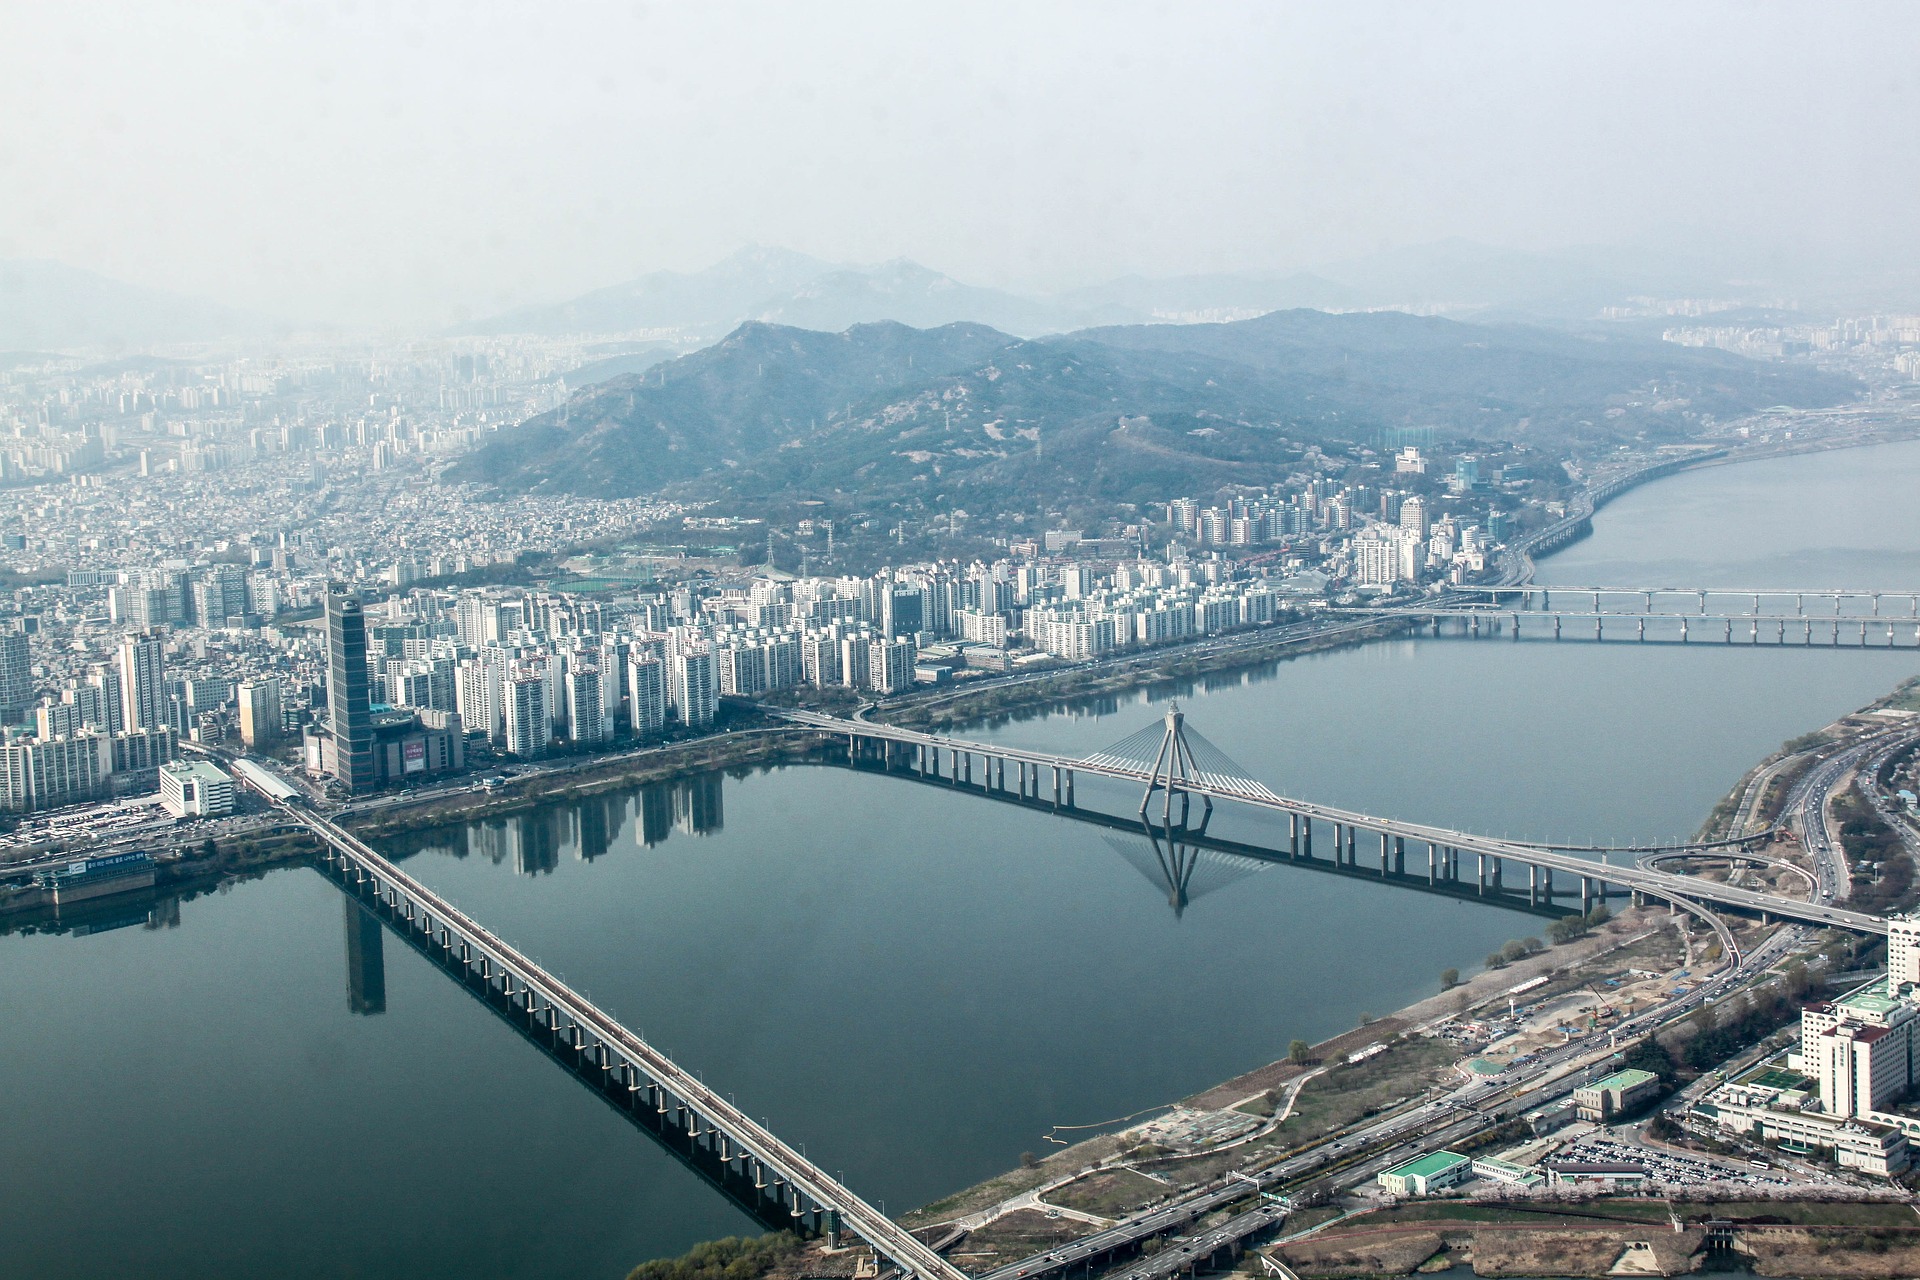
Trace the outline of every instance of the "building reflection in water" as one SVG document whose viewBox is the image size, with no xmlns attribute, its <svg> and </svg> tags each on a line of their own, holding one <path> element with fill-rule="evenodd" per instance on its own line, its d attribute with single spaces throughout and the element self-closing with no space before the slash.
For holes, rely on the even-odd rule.
<svg viewBox="0 0 1920 1280">
<path fill-rule="evenodd" d="M 715 771 L 675 780 L 673 784 L 674 826 L 683 833 L 690 835 L 704 835 L 717 832 L 723 828 L 722 788 L 723 773 Z"/>
<path fill-rule="evenodd" d="M 671 834 L 673 815 L 672 783 L 659 783 L 642 787 L 637 796 L 640 815 L 640 833 L 643 846 L 651 848 L 665 842 Z"/>
<path fill-rule="evenodd" d="M 435 839 L 435 846 L 461 857 L 473 852 L 529 876 L 555 871 L 563 850 L 571 849 L 576 857 L 590 862 L 617 848 L 629 821 L 637 815 L 639 843 L 648 848 L 662 844 L 675 830 L 688 835 L 706 835 L 724 828 L 723 772 L 716 771 L 643 786 L 632 792 L 611 793 L 558 801 L 528 811 L 477 821 Z"/>
<path fill-rule="evenodd" d="M 383 1013 L 386 1009 L 383 939 L 382 923 L 353 898 L 343 896 L 348 1003 L 351 1013 L 370 1016 Z"/>
</svg>

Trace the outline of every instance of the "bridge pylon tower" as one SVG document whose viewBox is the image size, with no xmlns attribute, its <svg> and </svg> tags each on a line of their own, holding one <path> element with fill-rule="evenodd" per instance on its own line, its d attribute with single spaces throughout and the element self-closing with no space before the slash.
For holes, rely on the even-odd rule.
<svg viewBox="0 0 1920 1280">
<path fill-rule="evenodd" d="M 1164 719 L 1164 730 L 1140 807 L 1142 818 L 1147 815 L 1157 790 L 1162 796 L 1161 824 L 1163 829 L 1173 826 L 1172 805 L 1177 794 L 1181 802 L 1180 827 L 1187 827 L 1192 793 L 1188 785 L 1196 780 L 1201 772 L 1186 734 L 1184 716 L 1176 703 L 1171 703 Z M 1202 792 L 1203 824 L 1211 816 L 1212 799 Z"/>
</svg>

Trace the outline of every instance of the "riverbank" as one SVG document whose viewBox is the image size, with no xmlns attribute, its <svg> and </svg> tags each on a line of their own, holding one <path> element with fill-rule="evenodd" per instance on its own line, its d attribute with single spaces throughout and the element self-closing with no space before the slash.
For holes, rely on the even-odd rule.
<svg viewBox="0 0 1920 1280">
<path fill-rule="evenodd" d="M 831 748 L 818 735 L 802 729 L 758 727 L 567 765 L 556 771 L 530 773 L 493 789 L 463 788 L 385 800 L 377 809 L 344 815 L 341 824 L 364 839 L 394 838 L 425 827 L 511 816 L 557 801 L 581 798 L 712 771 L 730 772 L 824 762 Z M 318 842 L 303 828 L 278 824 L 223 837 L 196 838 L 191 828 L 183 829 L 177 843 L 152 851 L 155 861 L 154 898 L 217 887 L 225 881 L 246 879 L 278 866 L 297 864 L 319 852 Z M 41 890 L 24 886 L 0 895 L 0 935 L 17 929 L 31 931 L 109 909 L 121 910 L 142 894 L 96 900 L 84 909 L 57 910 Z"/>
<path fill-rule="evenodd" d="M 969 1231 L 956 1253 L 983 1266 L 1006 1262 L 1022 1248 L 1051 1248 L 1166 1198 L 1191 1183 L 1324 1140 L 1349 1123 L 1403 1106 L 1452 1070 L 1500 1070 L 1501 1059 L 1559 1042 L 1553 1027 L 1606 1016 L 1608 1002 L 1640 1011 L 1660 1006 L 1687 972 L 1712 959 L 1712 935 L 1695 934 L 1688 919 L 1656 911 L 1629 911 L 1574 945 L 1541 950 L 1509 968 L 1489 966 L 1466 982 L 1337 1036 L 1162 1108 L 1145 1127 L 1129 1116 L 1105 1132 L 904 1215 L 903 1221 L 929 1234 L 964 1227 Z M 1910 680 L 1816 732 L 1791 740 L 1746 773 L 1702 828 L 1705 836 L 1770 830 L 1780 824 L 1792 783 L 1816 763 L 1913 718 L 1916 682 Z M 1543 1241 L 1501 1241 L 1463 1242 L 1433 1269 L 1479 1259 L 1499 1275 L 1604 1274 L 1621 1258 L 1625 1243 L 1614 1241 L 1602 1262 L 1578 1250 L 1564 1255 Z M 1449 1050 L 1450 1023 L 1495 1020 L 1510 992 L 1548 1014 L 1529 1043 L 1523 1030 Z M 1425 1238 L 1414 1258 L 1333 1251 L 1320 1269 L 1303 1265 L 1302 1275 L 1406 1274 L 1444 1253 L 1443 1240 Z M 1235 1112 L 1265 1120 L 1268 1126 L 1209 1148 L 1205 1139 L 1185 1153 L 1162 1148 L 1155 1121 L 1172 1114 L 1193 1129 L 1227 1132 Z M 1773 1256 L 1798 1258 L 1808 1242 L 1759 1236 Z M 1808 1275 L 1875 1275 L 1855 1256 Z M 1749 921 L 1733 921 L 1744 949 L 1753 949 L 1770 930 Z M 1843 1248 L 1838 1237 L 1817 1236 L 1823 1258 Z M 1596 1002 L 1587 1000 L 1603 983 L 1609 993 Z"/>
<path fill-rule="evenodd" d="M 916 697 L 877 704 L 868 718 L 906 728 L 942 731 L 995 718 L 1088 698 L 1128 693 L 1145 686 L 1177 683 L 1201 677 L 1363 644 L 1414 630 L 1414 623 L 1405 619 L 1383 619 L 1305 636 L 1253 636 L 1242 642 L 1221 648 L 1171 647 L 1090 666 L 1070 667 L 989 684 L 976 689 Z"/>
</svg>

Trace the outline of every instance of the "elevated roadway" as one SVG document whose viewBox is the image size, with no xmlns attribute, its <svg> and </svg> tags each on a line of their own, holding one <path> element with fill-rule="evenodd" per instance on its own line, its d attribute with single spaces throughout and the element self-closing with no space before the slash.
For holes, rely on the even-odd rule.
<svg viewBox="0 0 1920 1280">
<path fill-rule="evenodd" d="M 966 1275 L 688 1071 L 351 834 L 317 813 L 287 804 L 284 812 L 316 834 L 354 888 L 355 896 L 380 908 L 389 924 L 423 938 L 537 1025 L 564 1040 L 583 1061 L 592 1063 L 610 1087 L 624 1087 L 683 1124 L 686 1138 L 700 1141 L 726 1165 L 739 1167 L 773 1202 L 786 1204 L 796 1224 L 831 1232 L 844 1228 L 871 1246 L 877 1255 L 918 1280 L 966 1280 Z"/>
<path fill-rule="evenodd" d="M 1480 860 L 1480 881 L 1485 882 L 1489 863 L 1509 862 L 1594 883 L 1610 884 L 1674 903 L 1698 901 L 1757 915 L 1884 936 L 1888 926 L 1883 918 L 1818 902 L 1808 902 L 1634 866 L 1599 864 L 1578 856 L 1435 826 L 1385 818 L 1280 796 L 1251 780 L 1211 774 L 1182 779 L 1175 790 L 1210 803 L 1217 800 L 1283 814 L 1300 824 L 1319 822 L 1333 826 L 1337 850 L 1344 841 L 1350 857 L 1357 854 L 1355 833 L 1362 830 L 1379 836 L 1382 858 L 1404 858 L 1404 841 L 1425 842 L 1431 859 L 1440 849 L 1473 855 Z M 1008 764 L 1018 768 L 1020 791 L 1040 789 L 1043 771 L 1051 774 L 1057 794 L 1063 777 L 1069 797 L 1075 773 L 1103 777 L 1147 787 L 1155 785 L 1155 770 L 1108 756 L 1080 758 L 842 718 L 814 712 L 767 708 L 766 714 L 849 740 L 898 744 L 921 753 L 918 767 L 941 770 L 937 752 L 944 752 L 957 769 L 962 760 L 969 778 L 973 757 L 984 761 L 985 787 L 992 786 L 996 770 L 1003 788 Z"/>
</svg>

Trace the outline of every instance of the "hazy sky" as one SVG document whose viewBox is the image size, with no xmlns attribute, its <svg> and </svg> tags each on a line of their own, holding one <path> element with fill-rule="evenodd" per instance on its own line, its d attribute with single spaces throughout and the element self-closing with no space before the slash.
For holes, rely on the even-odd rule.
<svg viewBox="0 0 1920 1280">
<path fill-rule="evenodd" d="M 1910 257 L 1920 172 L 1920 6 L 1901 4 L 1285 4 L 839 4 L 227 3 L 14 3 L 0 5 L 0 257 L 44 257 L 295 318 L 417 325 L 571 294 L 657 268 L 697 268 L 753 241 L 859 262 L 909 256 L 973 282 L 1034 289 L 1119 274 L 1287 268 L 1455 235 L 1522 249 L 1597 242 Z"/>
</svg>

